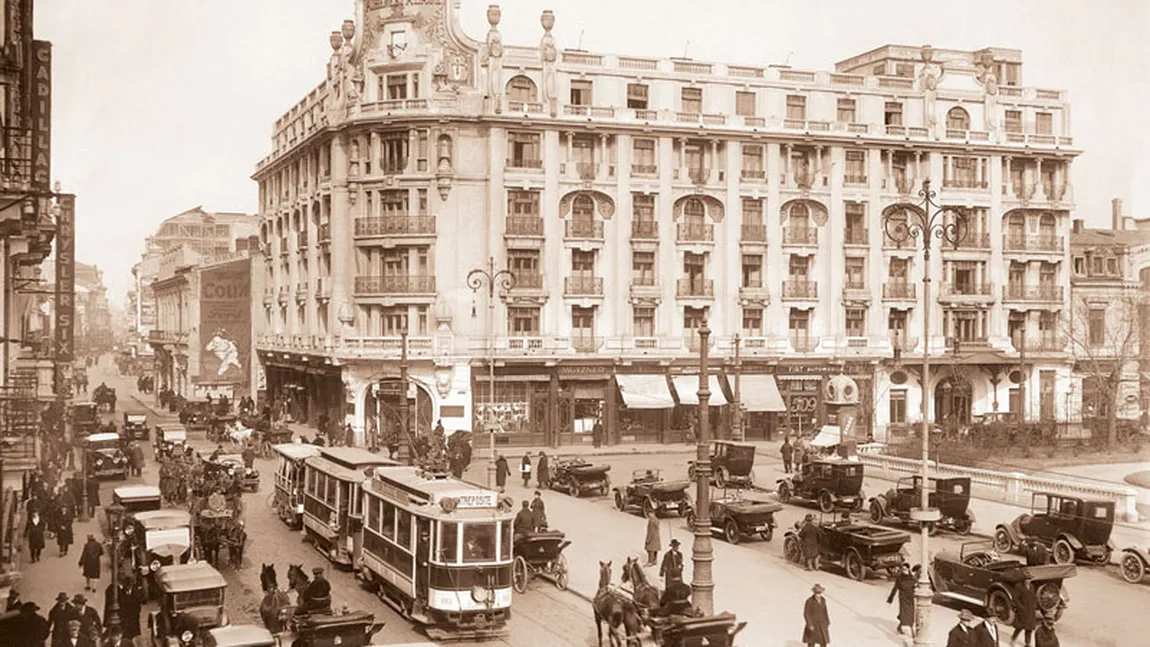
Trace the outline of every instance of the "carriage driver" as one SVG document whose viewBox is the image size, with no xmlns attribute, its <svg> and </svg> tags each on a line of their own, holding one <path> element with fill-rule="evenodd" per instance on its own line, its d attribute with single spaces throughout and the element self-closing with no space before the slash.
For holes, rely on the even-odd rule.
<svg viewBox="0 0 1150 647">
<path fill-rule="evenodd" d="M 530 502 L 523 499 L 521 510 L 517 513 L 513 523 L 513 538 L 516 543 L 530 535 L 535 529 L 535 516 L 530 507 Z"/>
<path fill-rule="evenodd" d="M 314 577 L 303 593 L 299 612 L 304 614 L 317 613 L 331 613 L 331 589 L 330 584 L 324 576 L 324 569 L 320 567 L 314 567 L 312 570 Z"/>
</svg>

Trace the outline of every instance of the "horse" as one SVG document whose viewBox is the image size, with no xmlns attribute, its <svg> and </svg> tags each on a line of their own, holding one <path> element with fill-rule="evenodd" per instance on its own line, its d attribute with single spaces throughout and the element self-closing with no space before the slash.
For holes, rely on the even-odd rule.
<svg viewBox="0 0 1150 647">
<path fill-rule="evenodd" d="M 226 430 L 225 435 L 231 442 L 234 446 L 242 448 L 251 440 L 254 430 L 237 422 L 228 426 Z"/>
<path fill-rule="evenodd" d="M 288 628 L 294 607 L 288 594 L 275 588 L 268 588 L 259 607 L 259 613 L 266 629 L 273 634 L 281 633 Z"/>
<path fill-rule="evenodd" d="M 622 568 L 621 579 L 623 583 L 631 582 L 633 590 L 632 596 L 635 603 L 640 609 L 647 613 L 659 607 L 662 596 L 660 589 L 649 582 L 646 574 L 637 558 L 628 557 Z"/>
<path fill-rule="evenodd" d="M 304 570 L 301 564 L 290 564 L 287 575 L 289 589 L 296 591 L 301 597 L 310 583 L 310 579 Z"/>
<path fill-rule="evenodd" d="M 597 631 L 598 645 L 602 647 L 602 624 L 605 620 L 608 624 L 609 644 L 613 647 L 636 647 L 640 645 L 639 633 L 641 629 L 641 620 L 634 602 L 610 588 L 611 570 L 611 561 L 604 562 L 600 561 L 600 573 L 598 590 L 592 602 Z M 625 633 L 625 639 L 619 635 L 621 628 Z"/>
<path fill-rule="evenodd" d="M 275 569 L 274 564 L 261 563 L 260 580 L 261 590 L 265 591 L 272 590 L 278 590 L 278 577 Z"/>
</svg>

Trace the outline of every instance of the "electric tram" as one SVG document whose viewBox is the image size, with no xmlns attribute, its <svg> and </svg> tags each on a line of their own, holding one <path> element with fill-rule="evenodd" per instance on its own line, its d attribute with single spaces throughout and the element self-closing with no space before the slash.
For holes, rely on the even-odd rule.
<svg viewBox="0 0 1150 647">
<path fill-rule="evenodd" d="M 375 586 L 381 599 L 421 627 L 434 640 L 484 639 L 506 635 L 512 600 L 512 500 L 496 492 L 439 474 L 425 472 L 413 466 L 378 467 L 363 485 L 364 524 L 360 576 Z"/>
<path fill-rule="evenodd" d="M 382 466 L 395 466 L 399 464 L 387 457 L 354 447 L 319 447 L 319 455 L 304 460 L 304 489 L 302 521 L 305 532 L 316 548 L 335 564 L 350 567 L 357 562 L 362 536 L 361 485 L 370 474 L 371 468 Z"/>
<path fill-rule="evenodd" d="M 320 446 L 302 443 L 277 444 L 273 448 L 279 459 L 275 475 L 275 488 L 272 494 L 272 505 L 283 522 L 293 529 L 301 529 L 303 522 L 304 499 L 303 494 L 305 461 L 320 454 Z"/>
</svg>

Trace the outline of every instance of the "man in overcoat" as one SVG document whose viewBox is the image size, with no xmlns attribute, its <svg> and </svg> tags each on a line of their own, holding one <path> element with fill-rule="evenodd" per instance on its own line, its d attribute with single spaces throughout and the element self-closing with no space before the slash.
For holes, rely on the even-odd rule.
<svg viewBox="0 0 1150 647">
<path fill-rule="evenodd" d="M 830 644 L 829 627 L 830 622 L 826 601 L 822 594 L 825 590 L 823 586 L 817 583 L 812 586 L 812 595 L 805 601 L 803 615 L 805 623 L 802 640 L 807 647 L 825 647 Z"/>
<path fill-rule="evenodd" d="M 644 546 L 647 556 L 647 566 L 654 566 L 657 562 L 658 554 L 661 549 L 661 542 L 658 519 L 654 512 L 650 512 L 647 516 L 647 520 Z"/>
<path fill-rule="evenodd" d="M 682 554 L 679 549 L 680 543 L 678 539 L 672 538 L 670 541 L 670 548 L 665 554 L 660 569 L 660 574 L 664 579 L 665 587 L 670 587 L 673 583 L 683 582 L 683 576 L 684 560 Z"/>
<path fill-rule="evenodd" d="M 550 483 L 549 459 L 545 453 L 546 452 L 540 451 L 538 458 L 536 470 L 537 476 L 537 486 L 540 488 L 548 488 Z"/>
<path fill-rule="evenodd" d="M 975 633 L 977 619 L 969 609 L 963 609 L 959 614 L 959 623 L 949 631 L 946 647 L 974 647 L 977 645 Z"/>
<path fill-rule="evenodd" d="M 977 626 L 974 632 L 975 640 L 975 647 L 997 647 L 1002 644 L 1001 631 L 997 623 L 998 617 L 992 609 L 987 609 L 987 615 L 983 623 Z"/>
<path fill-rule="evenodd" d="M 1037 623 L 1038 612 L 1036 594 L 1029 580 L 1021 580 L 1015 586 L 1014 597 L 1015 617 L 1015 629 L 1011 639 L 1012 643 L 1016 641 L 1020 635 L 1024 633 L 1025 647 L 1031 647 Z"/>
<path fill-rule="evenodd" d="M 800 547 L 803 560 L 806 570 L 817 570 L 819 566 L 818 562 L 819 556 L 819 537 L 820 529 L 815 523 L 813 514 L 807 514 L 799 531 Z"/>
<path fill-rule="evenodd" d="M 497 454 L 496 463 L 496 472 L 495 477 L 496 481 L 496 485 L 500 492 L 503 492 L 505 488 L 507 479 L 510 473 L 506 458 L 501 454 Z"/>
</svg>

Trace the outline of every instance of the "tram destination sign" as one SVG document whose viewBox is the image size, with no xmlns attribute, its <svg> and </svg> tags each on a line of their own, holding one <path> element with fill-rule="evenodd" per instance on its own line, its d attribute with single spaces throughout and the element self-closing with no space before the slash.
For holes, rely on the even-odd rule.
<svg viewBox="0 0 1150 647">
<path fill-rule="evenodd" d="M 457 500 L 456 509 L 474 509 L 493 508 L 497 506 L 496 492 L 466 492 L 464 493 L 450 494 L 444 495 L 444 499 L 448 496 Z"/>
</svg>

